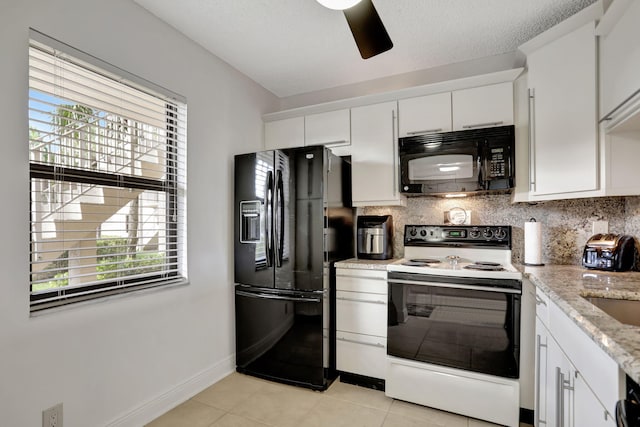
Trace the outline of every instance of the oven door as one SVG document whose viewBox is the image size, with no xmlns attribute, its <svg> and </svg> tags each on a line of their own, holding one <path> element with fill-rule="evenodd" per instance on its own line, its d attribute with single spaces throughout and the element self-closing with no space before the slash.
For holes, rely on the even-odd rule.
<svg viewBox="0 0 640 427">
<path fill-rule="evenodd" d="M 509 378 L 519 378 L 521 280 L 433 276 L 424 274 L 389 272 L 388 276 L 389 288 L 387 352 L 391 356 Z"/>
</svg>

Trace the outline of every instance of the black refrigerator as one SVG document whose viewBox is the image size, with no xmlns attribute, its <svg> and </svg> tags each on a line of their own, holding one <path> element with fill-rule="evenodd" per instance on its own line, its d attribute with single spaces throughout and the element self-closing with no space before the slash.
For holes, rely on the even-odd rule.
<svg viewBox="0 0 640 427">
<path fill-rule="evenodd" d="M 235 203 L 234 246 L 236 345 L 236 364 L 238 372 L 290 384 L 321 390 L 326 389 L 336 376 L 335 361 L 335 261 L 352 257 L 354 253 L 353 212 L 351 205 L 350 163 L 321 145 L 301 148 L 266 151 L 235 156 Z"/>
</svg>

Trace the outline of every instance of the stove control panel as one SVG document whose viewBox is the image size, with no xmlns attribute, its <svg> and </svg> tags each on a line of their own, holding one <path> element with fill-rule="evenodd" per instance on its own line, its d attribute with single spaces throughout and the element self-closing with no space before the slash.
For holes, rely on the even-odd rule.
<svg viewBox="0 0 640 427">
<path fill-rule="evenodd" d="M 404 242 L 405 246 L 464 246 L 471 247 L 475 246 L 488 247 L 511 248 L 511 226 L 476 226 L 454 225 L 450 226 L 430 225 L 405 225 L 405 231 Z"/>
</svg>

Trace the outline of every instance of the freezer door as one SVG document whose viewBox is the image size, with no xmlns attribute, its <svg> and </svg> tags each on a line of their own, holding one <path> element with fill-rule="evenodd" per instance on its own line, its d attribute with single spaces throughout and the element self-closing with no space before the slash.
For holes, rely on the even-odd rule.
<svg viewBox="0 0 640 427">
<path fill-rule="evenodd" d="M 281 289 L 298 290 L 321 290 L 325 288 L 323 269 L 326 258 L 324 236 L 325 226 L 324 221 L 326 204 L 324 198 L 323 186 L 326 176 L 326 152 L 322 146 L 276 151 L 275 174 L 275 207 L 274 211 L 276 287 Z"/>
<path fill-rule="evenodd" d="M 328 384 L 323 362 L 323 355 L 327 341 L 323 337 L 323 294 L 268 291 L 236 285 L 235 299 L 236 315 L 236 365 L 239 372 L 287 383 L 323 390 Z"/>
<path fill-rule="evenodd" d="M 274 155 L 273 151 L 260 152 L 235 156 L 235 209 L 234 232 L 234 267 L 236 283 L 273 288 L 274 284 L 274 244 L 273 221 L 273 206 L 275 202 L 275 184 Z"/>
</svg>

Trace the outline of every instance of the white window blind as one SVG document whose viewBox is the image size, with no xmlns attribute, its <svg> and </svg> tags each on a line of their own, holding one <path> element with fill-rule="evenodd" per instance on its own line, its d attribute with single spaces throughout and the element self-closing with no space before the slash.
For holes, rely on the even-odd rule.
<svg viewBox="0 0 640 427">
<path fill-rule="evenodd" d="M 129 291 L 186 281 L 185 206 L 186 184 L 186 106 L 183 100 L 146 87 L 143 80 L 53 40 L 49 43 L 42 43 L 43 36 L 38 33 L 29 48 L 29 151 L 31 216 L 30 221 L 30 282 L 31 310 L 36 311 L 52 307 Z"/>
</svg>

